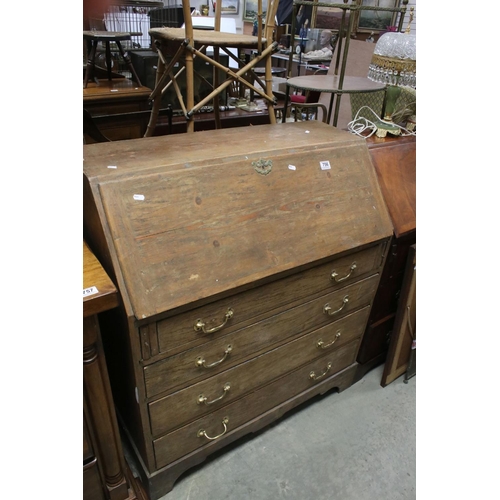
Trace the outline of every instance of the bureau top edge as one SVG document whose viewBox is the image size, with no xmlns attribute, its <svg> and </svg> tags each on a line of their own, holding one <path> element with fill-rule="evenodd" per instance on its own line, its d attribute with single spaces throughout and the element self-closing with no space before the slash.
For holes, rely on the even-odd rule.
<svg viewBox="0 0 500 500">
<path fill-rule="evenodd" d="M 336 129 L 321 122 L 298 122 L 282 124 L 232 128 L 197 132 L 193 134 L 181 134 L 83 145 L 83 172 L 90 179 L 97 177 L 102 181 L 122 175 L 135 174 L 138 170 L 145 171 L 151 169 L 189 169 L 196 166 L 210 163 L 239 161 L 247 159 L 253 160 L 262 157 L 291 153 L 323 147 L 345 147 L 356 146 L 367 147 L 364 140 L 347 132 Z"/>
</svg>

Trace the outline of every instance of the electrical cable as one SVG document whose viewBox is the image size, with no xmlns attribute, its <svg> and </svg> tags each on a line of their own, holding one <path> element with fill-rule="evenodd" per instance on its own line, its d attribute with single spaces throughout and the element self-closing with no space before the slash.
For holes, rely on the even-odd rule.
<svg viewBox="0 0 500 500">
<path fill-rule="evenodd" d="M 404 136 L 412 135 L 416 137 L 416 132 L 407 129 L 395 123 L 384 120 L 371 108 L 365 105 L 360 108 L 356 114 L 354 119 L 348 123 L 347 128 L 350 132 L 364 138 L 370 138 L 377 130 L 377 124 L 365 117 L 359 117 L 360 112 L 364 109 L 370 110 L 374 116 L 376 121 L 380 123 L 386 124 L 392 127 L 396 127 L 405 133 L 399 135 Z M 364 134 L 367 130 L 371 130 L 368 136 Z"/>
</svg>

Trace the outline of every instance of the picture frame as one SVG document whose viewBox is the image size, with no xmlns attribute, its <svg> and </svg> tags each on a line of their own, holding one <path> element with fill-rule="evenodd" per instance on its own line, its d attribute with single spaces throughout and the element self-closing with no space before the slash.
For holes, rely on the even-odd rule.
<svg viewBox="0 0 500 500">
<path fill-rule="evenodd" d="M 258 8 L 258 4 L 257 0 L 244 0 L 243 17 L 243 21 L 252 22 L 257 19 Z M 263 22 L 265 21 L 268 3 L 268 0 L 262 0 L 262 18 Z"/>
<path fill-rule="evenodd" d="M 343 11 L 343 9 L 334 7 L 318 6 L 313 14 L 313 20 L 312 27 L 319 29 L 328 29 L 334 32 L 339 32 L 341 26 Z M 344 24 L 346 30 L 349 24 L 350 11 L 346 11 L 346 14 Z M 338 3 L 338 0 L 334 0 L 326 3 Z"/>
<path fill-rule="evenodd" d="M 387 30 L 389 26 L 393 26 L 396 24 L 399 14 L 398 12 L 365 10 L 356 12 L 356 18 L 354 21 L 354 32 L 365 33 L 379 33 Z M 399 8 L 400 6 L 401 0 L 356 0 L 357 5 L 368 6 L 374 6 L 390 8 Z"/>
<path fill-rule="evenodd" d="M 221 15 L 237 15 L 239 12 L 239 0 L 221 0 Z"/>
</svg>

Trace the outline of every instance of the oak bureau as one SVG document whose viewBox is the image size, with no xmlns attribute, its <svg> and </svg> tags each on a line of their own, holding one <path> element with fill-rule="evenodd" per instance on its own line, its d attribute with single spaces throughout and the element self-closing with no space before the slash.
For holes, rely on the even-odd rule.
<svg viewBox="0 0 500 500">
<path fill-rule="evenodd" d="M 142 480 L 152 500 L 169 492 L 180 474 L 239 437 L 264 427 L 295 406 L 332 388 L 344 390 L 354 382 L 357 367 L 356 358 L 386 256 L 393 230 L 364 140 L 319 122 L 301 122 L 227 129 L 88 145 L 84 146 L 84 236 L 120 290 L 121 306 L 104 318 L 102 329 L 114 398 L 122 426 L 139 464 Z"/>
</svg>

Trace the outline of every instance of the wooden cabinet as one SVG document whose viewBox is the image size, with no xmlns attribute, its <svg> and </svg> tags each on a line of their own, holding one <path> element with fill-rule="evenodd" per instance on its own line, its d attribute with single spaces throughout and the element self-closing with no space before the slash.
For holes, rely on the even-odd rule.
<svg viewBox="0 0 500 500">
<path fill-rule="evenodd" d="M 368 322 L 367 328 L 357 359 L 360 364 L 360 376 L 385 360 L 394 327 L 398 309 L 406 266 L 411 246 L 416 243 L 416 136 L 403 137 L 371 138 L 367 141 L 370 153 L 377 176 L 394 228 L 393 237 Z"/>
<path fill-rule="evenodd" d="M 83 500 L 128 500 L 143 499 L 136 494 L 137 488 L 125 462 L 114 407 L 100 332 L 98 317 L 99 314 L 117 307 L 119 303 L 118 291 L 86 243 L 83 242 L 83 284 L 84 288 L 83 299 L 83 468 Z"/>
<path fill-rule="evenodd" d="M 220 130 L 84 146 L 84 223 L 86 236 L 117 284 L 124 302 L 117 315 L 109 317 L 104 335 L 116 403 L 140 467 L 144 484 L 153 500 L 169 491 L 180 474 L 227 444 L 274 421 L 291 408 L 332 388 L 343 390 L 352 384 L 357 370 L 356 358 L 387 254 L 392 228 L 365 141 L 317 121 Z"/>
</svg>

